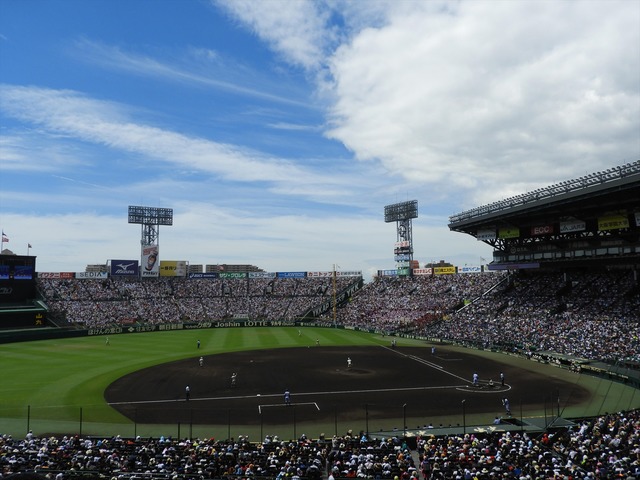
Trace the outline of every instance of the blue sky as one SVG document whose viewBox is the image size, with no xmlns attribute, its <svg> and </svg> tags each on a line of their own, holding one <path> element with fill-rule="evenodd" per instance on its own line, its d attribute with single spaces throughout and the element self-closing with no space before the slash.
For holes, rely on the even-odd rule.
<svg viewBox="0 0 640 480">
<path fill-rule="evenodd" d="M 0 0 L 0 225 L 10 241 L 3 246 L 24 255 L 30 242 L 40 271 L 83 271 L 87 264 L 139 257 L 140 226 L 127 224 L 128 205 L 174 208 L 174 226 L 160 228 L 160 258 L 200 264 L 249 263 L 270 271 L 362 270 L 367 278 L 376 270 L 394 268 L 395 225 L 384 223 L 383 205 L 418 199 L 419 215 L 413 222 L 414 257 L 421 263 L 443 259 L 460 266 L 491 258 L 491 247 L 447 228 L 448 217 L 461 211 L 640 158 L 640 3 L 635 1 L 489 2 L 298 0 L 229 1 L 183 0 Z"/>
</svg>

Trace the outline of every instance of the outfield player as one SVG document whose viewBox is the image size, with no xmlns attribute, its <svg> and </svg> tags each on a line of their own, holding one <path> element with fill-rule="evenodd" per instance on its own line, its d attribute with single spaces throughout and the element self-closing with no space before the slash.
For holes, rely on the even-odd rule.
<svg viewBox="0 0 640 480">
<path fill-rule="evenodd" d="M 287 388 L 284 393 L 284 401 L 285 405 L 290 406 L 291 404 L 291 395 L 289 390 Z"/>
</svg>

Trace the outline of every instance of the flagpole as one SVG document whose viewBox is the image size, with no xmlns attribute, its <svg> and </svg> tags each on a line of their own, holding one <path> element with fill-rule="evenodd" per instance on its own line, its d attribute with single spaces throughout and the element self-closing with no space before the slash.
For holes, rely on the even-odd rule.
<svg viewBox="0 0 640 480">
<path fill-rule="evenodd" d="M 29 256 L 31 246 L 28 242 L 27 252 L 27 256 Z"/>
</svg>

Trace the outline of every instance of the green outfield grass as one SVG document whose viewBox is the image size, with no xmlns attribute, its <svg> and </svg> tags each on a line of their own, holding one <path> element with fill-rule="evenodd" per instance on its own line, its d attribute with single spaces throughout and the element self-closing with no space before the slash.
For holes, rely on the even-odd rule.
<svg viewBox="0 0 640 480">
<path fill-rule="evenodd" d="M 319 341 L 321 346 L 361 346 L 390 345 L 390 337 L 343 329 L 279 327 L 258 327 L 254 328 L 225 328 L 116 335 L 110 336 L 108 346 L 105 336 L 62 339 L 0 345 L 1 378 L 0 383 L 0 433 L 22 436 L 30 429 L 38 435 L 49 433 L 79 433 L 87 435 L 160 436 L 225 437 L 248 433 L 255 439 L 262 433 L 259 426 L 242 426 L 242 431 L 233 431 L 222 418 L 217 426 L 177 425 L 169 419 L 162 425 L 140 425 L 121 415 L 104 401 L 104 392 L 108 385 L 124 375 L 144 368 L 182 359 L 236 351 L 313 346 Z M 562 376 L 590 390 L 593 396 L 589 404 L 569 409 L 562 415 L 567 417 L 640 407 L 640 391 L 599 378 L 580 376 L 562 369 L 542 365 L 520 358 L 476 350 L 477 355 L 501 356 L 501 360 L 525 369 L 550 369 L 550 375 Z M 426 341 L 396 338 L 400 346 L 425 346 Z M 319 431 L 333 432 L 334 425 L 324 425 Z M 443 423 L 461 421 L 456 418 L 441 418 Z M 422 419 L 409 419 L 410 425 Z"/>
<path fill-rule="evenodd" d="M 104 336 L 63 339 L 7 344 L 0 345 L 0 356 L 2 364 L 2 379 L 0 387 L 0 433 L 23 435 L 29 427 L 36 433 L 63 432 L 73 433 L 82 428 L 82 433 L 100 435 L 116 434 L 131 435 L 133 431 L 132 422 L 107 405 L 103 396 L 106 387 L 115 380 L 133 371 L 163 363 L 188 358 L 234 351 L 309 346 L 315 346 L 317 340 L 325 346 L 356 345 L 389 345 L 389 338 L 350 330 L 325 328 L 301 328 L 285 327 L 259 328 L 227 328 L 117 335 L 110 336 L 108 346 Z M 136 427 L 138 434 L 168 434 L 160 427 Z M 416 340 L 398 339 L 399 344 L 413 345 L 425 343 Z M 170 434 L 176 435 L 173 426 Z M 202 345 L 197 349 L 198 339 Z"/>
</svg>

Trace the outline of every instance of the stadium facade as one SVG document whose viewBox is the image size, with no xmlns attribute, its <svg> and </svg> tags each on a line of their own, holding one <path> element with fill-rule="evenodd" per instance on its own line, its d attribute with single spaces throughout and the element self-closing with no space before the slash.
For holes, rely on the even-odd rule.
<svg viewBox="0 0 640 480">
<path fill-rule="evenodd" d="M 626 267 L 636 269 L 640 260 L 640 160 L 634 162 L 559 183 L 451 216 L 449 220 L 449 230 L 470 235 L 494 248 L 491 269 L 512 269 L 589 267 L 594 268 Z"/>
</svg>

